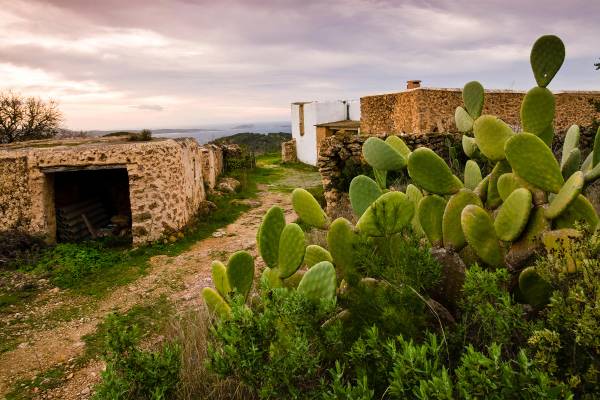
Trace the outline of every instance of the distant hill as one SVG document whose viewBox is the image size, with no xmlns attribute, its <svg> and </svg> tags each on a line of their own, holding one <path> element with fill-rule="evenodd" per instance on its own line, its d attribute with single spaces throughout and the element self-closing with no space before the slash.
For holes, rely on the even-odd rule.
<svg viewBox="0 0 600 400">
<path fill-rule="evenodd" d="M 262 154 L 266 153 L 279 152 L 281 149 L 281 143 L 291 140 L 291 134 L 282 132 L 264 134 L 247 132 L 245 133 L 238 133 L 230 136 L 226 136 L 212 141 L 209 143 L 220 144 L 237 144 L 257 154 Z"/>
</svg>

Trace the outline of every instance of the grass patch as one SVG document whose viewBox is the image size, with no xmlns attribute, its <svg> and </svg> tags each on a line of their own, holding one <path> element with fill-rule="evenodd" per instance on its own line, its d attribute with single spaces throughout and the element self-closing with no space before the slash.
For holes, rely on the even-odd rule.
<svg viewBox="0 0 600 400">
<path fill-rule="evenodd" d="M 40 393 L 59 387 L 65 380 L 66 374 L 65 365 L 60 365 L 46 371 L 32 379 L 19 380 L 13 387 L 12 391 L 6 395 L 6 400 L 27 400 L 39 398 Z"/>
</svg>

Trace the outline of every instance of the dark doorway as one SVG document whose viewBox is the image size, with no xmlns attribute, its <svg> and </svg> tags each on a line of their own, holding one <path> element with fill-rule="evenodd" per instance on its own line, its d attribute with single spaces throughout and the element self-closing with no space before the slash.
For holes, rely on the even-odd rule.
<svg viewBox="0 0 600 400">
<path fill-rule="evenodd" d="M 126 167 L 110 167 L 112 168 L 78 169 L 60 168 L 44 172 L 53 174 L 54 188 L 54 200 L 56 212 L 57 241 L 62 242 L 67 242 L 113 236 L 131 238 L 131 208 L 129 194 L 129 181 Z"/>
</svg>

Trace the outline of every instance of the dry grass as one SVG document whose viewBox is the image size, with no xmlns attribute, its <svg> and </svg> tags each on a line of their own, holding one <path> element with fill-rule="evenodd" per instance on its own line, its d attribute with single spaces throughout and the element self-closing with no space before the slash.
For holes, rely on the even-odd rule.
<svg viewBox="0 0 600 400">
<path fill-rule="evenodd" d="M 211 318 L 206 309 L 202 306 L 200 310 L 190 310 L 177 317 L 171 324 L 169 337 L 182 345 L 182 361 L 177 398 L 183 400 L 201 399 L 224 400 L 249 400 L 253 397 L 241 382 L 237 382 L 229 379 L 222 380 L 207 368 L 207 351 Z"/>
</svg>

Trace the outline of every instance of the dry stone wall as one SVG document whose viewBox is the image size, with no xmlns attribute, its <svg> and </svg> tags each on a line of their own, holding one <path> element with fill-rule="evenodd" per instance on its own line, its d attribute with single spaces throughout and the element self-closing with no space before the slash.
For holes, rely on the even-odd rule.
<svg viewBox="0 0 600 400">
<path fill-rule="evenodd" d="M 370 135 L 407 133 L 426 134 L 433 132 L 458 132 L 453 119 L 456 106 L 462 105 L 461 89 L 441 89 L 419 88 L 398 93 L 361 97 L 361 133 Z M 557 108 L 555 122 L 555 128 L 557 132 L 564 133 L 572 123 L 587 126 L 600 119 L 600 110 L 593 104 L 600 101 L 600 92 L 581 91 L 559 92 L 555 94 Z M 520 126 L 520 106 L 525 92 L 488 90 L 485 95 L 485 102 L 484 113 L 496 115 L 518 130 Z"/>
<path fill-rule="evenodd" d="M 321 145 L 317 166 L 321 175 L 327 207 L 327 213 L 331 216 L 341 216 L 345 210 L 349 210 L 349 204 L 347 192 L 349 184 L 352 178 L 360 173 L 371 173 L 371 168 L 362 157 L 362 146 L 368 135 L 336 135 L 325 138 Z M 462 134 L 447 133 L 426 135 L 412 134 L 401 134 L 397 136 L 403 139 L 408 146 L 413 149 L 423 146 L 429 147 L 446 160 L 450 162 L 450 147 L 460 151 Z M 376 135 L 384 140 L 388 135 Z"/>
<path fill-rule="evenodd" d="M 157 140 L 146 142 L 131 142 L 109 139 L 96 141 L 26 142 L 20 145 L 0 146 L 0 180 L 1 184 L 0 201 L 0 230 L 17 229 L 46 236 L 50 242 L 55 240 L 56 231 L 53 174 L 47 172 L 58 167 L 72 168 L 116 167 L 127 168 L 132 219 L 132 230 L 134 245 L 156 240 L 169 233 L 182 229 L 197 212 L 200 205 L 206 198 L 205 184 L 215 183 L 223 168 L 223 156 L 220 147 L 211 145 L 202 147 L 193 139 Z"/>
<path fill-rule="evenodd" d="M 293 139 L 292 140 L 284 142 L 281 145 L 282 157 L 282 162 L 296 162 L 298 161 L 297 156 L 297 152 L 296 141 L 297 140 Z"/>
</svg>

